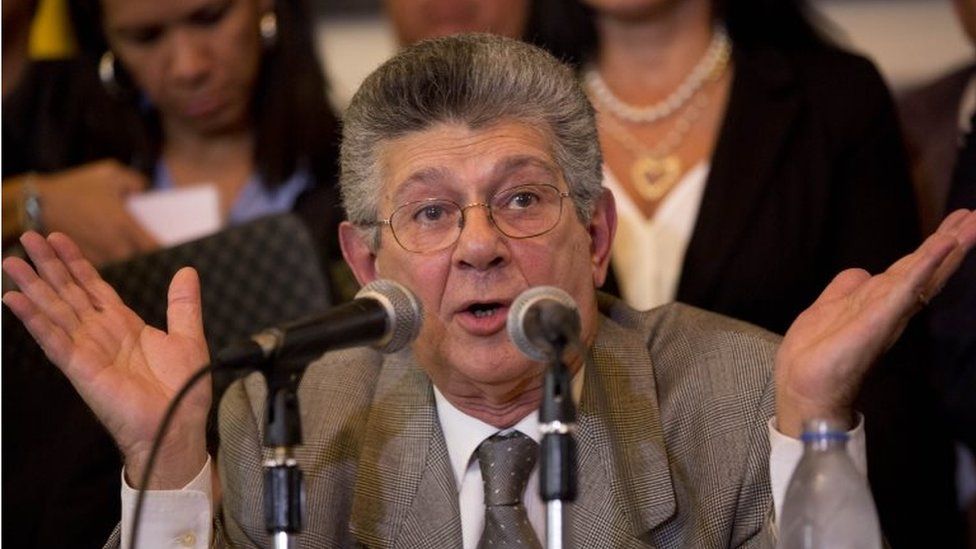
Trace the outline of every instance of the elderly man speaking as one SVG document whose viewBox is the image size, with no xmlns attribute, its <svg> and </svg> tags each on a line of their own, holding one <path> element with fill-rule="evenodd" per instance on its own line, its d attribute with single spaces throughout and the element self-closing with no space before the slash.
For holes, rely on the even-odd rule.
<svg viewBox="0 0 976 549">
<path fill-rule="evenodd" d="M 797 454 L 802 421 L 816 417 L 842 422 L 862 444 L 863 428 L 851 404 L 870 365 L 898 336 L 908 319 L 941 287 L 976 240 L 976 212 L 955 211 L 920 248 L 877 276 L 855 269 L 840 273 L 781 340 L 752 326 L 677 304 L 641 313 L 595 291 L 605 278 L 616 219 L 612 195 L 601 186 L 601 160 L 592 110 L 570 71 L 544 52 L 516 41 L 476 34 L 429 41 L 403 51 L 368 78 L 354 98 L 344 121 L 341 186 L 348 217 L 340 235 L 345 257 L 361 284 L 387 277 L 416 292 L 424 308 L 423 328 L 412 347 L 387 357 L 367 348 L 327 353 L 306 373 L 299 389 L 305 423 L 304 444 L 295 454 L 308 479 L 307 518 L 301 544 L 310 547 L 477 547 L 493 541 L 482 474 L 493 466 L 486 447 L 501 447 L 523 460 L 510 474 L 528 478 L 513 527 L 520 543 L 537 547 L 546 532 L 534 458 L 544 366 L 520 355 L 505 330 L 507 311 L 520 292 L 538 285 L 558 286 L 574 298 L 581 312 L 583 348 L 567 358 L 578 403 L 579 497 L 567 510 L 567 538 L 574 547 L 759 547 L 771 544 L 773 521 Z M 198 277 L 188 268 L 176 274 L 169 289 L 168 332 L 149 327 L 122 303 L 67 237 L 27 233 L 22 240 L 37 270 L 12 257 L 3 267 L 22 289 L 3 298 L 108 428 L 124 454 L 127 484 L 140 480 L 155 430 L 173 393 L 208 357 L 201 321 Z M 221 403 L 220 499 L 214 496 L 204 434 L 210 390 L 197 388 L 178 413 L 150 479 L 143 538 L 149 546 L 167 546 L 175 540 L 243 546 L 268 546 L 261 507 L 261 418 L 266 388 L 259 375 L 233 385 Z M 131 513 L 131 489 L 123 488 L 123 517 Z"/>
</svg>

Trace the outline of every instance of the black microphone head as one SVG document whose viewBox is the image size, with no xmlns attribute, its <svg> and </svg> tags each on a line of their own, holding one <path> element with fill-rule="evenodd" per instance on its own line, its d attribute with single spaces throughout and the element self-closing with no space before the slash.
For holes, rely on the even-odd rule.
<svg viewBox="0 0 976 549">
<path fill-rule="evenodd" d="M 388 279 L 377 279 L 363 287 L 356 295 L 357 299 L 362 298 L 373 299 L 381 303 L 386 310 L 389 323 L 386 335 L 372 346 L 384 353 L 392 353 L 400 350 L 412 342 L 418 336 L 423 320 L 423 313 L 422 306 L 413 293 L 405 287 Z"/>
<path fill-rule="evenodd" d="M 577 304 L 567 292 L 553 286 L 537 286 L 522 292 L 511 305 L 507 320 L 507 329 L 510 339 L 523 354 L 533 360 L 543 362 L 550 360 L 552 351 L 550 346 L 536 339 L 540 334 L 533 334 L 533 330 L 555 328 L 545 324 L 556 322 L 570 325 L 557 327 L 576 331 L 574 335 L 578 338 L 580 321 Z M 562 318 L 567 315 L 553 315 L 547 314 L 554 309 L 568 314 L 569 318 Z"/>
</svg>

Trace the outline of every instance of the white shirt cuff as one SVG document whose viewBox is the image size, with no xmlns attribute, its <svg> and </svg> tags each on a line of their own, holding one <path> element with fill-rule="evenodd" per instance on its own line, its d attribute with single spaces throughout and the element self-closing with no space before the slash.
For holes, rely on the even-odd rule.
<svg viewBox="0 0 976 549">
<path fill-rule="evenodd" d="M 139 549 L 153 549 L 192 548 L 205 549 L 209 548 L 212 529 L 212 484 L 211 461 L 209 457 L 199 474 L 180 490 L 151 490 L 146 492 L 140 520 L 138 544 Z M 139 491 L 128 485 L 123 469 L 122 476 L 121 505 L 121 549 L 129 549 L 132 521 Z"/>
<path fill-rule="evenodd" d="M 769 420 L 767 425 L 771 449 L 769 462 L 771 487 L 772 491 L 776 521 L 781 514 L 784 499 L 792 474 L 803 454 L 803 444 L 801 440 L 789 437 L 779 432 L 776 427 L 776 420 L 775 416 Z M 848 438 L 847 451 L 858 471 L 866 477 L 867 471 L 867 464 L 865 444 L 864 417 L 858 412 L 855 428 L 847 432 Z"/>
</svg>

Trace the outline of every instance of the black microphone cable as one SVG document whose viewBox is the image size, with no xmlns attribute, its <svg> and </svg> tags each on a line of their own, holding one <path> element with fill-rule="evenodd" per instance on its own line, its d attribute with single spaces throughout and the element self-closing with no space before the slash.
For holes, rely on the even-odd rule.
<svg viewBox="0 0 976 549">
<path fill-rule="evenodd" d="M 136 549 L 136 542 L 138 538 L 138 531 L 146 490 L 162 441 L 180 403 L 195 385 L 209 374 L 226 367 L 220 364 L 209 363 L 196 371 L 191 376 L 183 385 L 170 402 L 166 410 L 155 435 L 148 459 L 138 489 L 136 504 L 131 526 L 132 530 L 129 537 L 129 549 Z"/>
</svg>

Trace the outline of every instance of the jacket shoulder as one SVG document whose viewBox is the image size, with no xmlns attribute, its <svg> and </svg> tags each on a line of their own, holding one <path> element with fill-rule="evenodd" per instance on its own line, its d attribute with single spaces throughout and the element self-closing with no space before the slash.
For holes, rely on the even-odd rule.
<svg viewBox="0 0 976 549">
<path fill-rule="evenodd" d="M 383 362 L 383 355 L 371 349 L 363 347 L 327 353 L 307 366 L 301 378 L 298 393 L 303 418 L 329 417 L 329 422 L 305 422 L 303 428 L 305 436 L 325 434 L 317 431 L 326 424 L 336 429 L 345 420 L 355 420 L 362 409 L 369 407 Z M 262 425 L 267 389 L 264 377 L 258 372 L 234 383 L 223 396 L 220 405 L 220 425 L 235 423 L 252 423 L 258 431 L 264 430 Z"/>
<path fill-rule="evenodd" d="M 643 312 L 631 309 L 620 300 L 613 299 L 613 303 L 605 312 L 615 324 L 622 326 L 632 336 L 639 337 L 649 357 L 662 408 L 682 407 L 689 402 L 701 404 L 728 400 L 753 409 L 758 406 L 765 408 L 772 381 L 773 364 L 781 337 L 757 326 L 682 303 L 672 303 Z"/>
<path fill-rule="evenodd" d="M 654 354 L 674 352 L 669 347 L 693 345 L 701 352 L 718 349 L 730 344 L 750 346 L 765 353 L 778 347 L 781 337 L 753 324 L 679 302 L 674 302 L 646 311 L 636 311 L 621 300 L 601 293 L 600 300 L 600 310 L 616 323 L 626 328 L 638 331 L 645 339 L 648 349 Z"/>
<path fill-rule="evenodd" d="M 383 355 L 367 347 L 326 353 L 308 366 L 297 389 L 302 431 L 302 443 L 296 447 L 294 455 L 305 477 L 309 495 L 317 508 L 330 509 L 337 520 L 319 526 L 314 535 L 341 541 L 348 533 L 341 518 L 348 516 L 352 499 L 352 484 L 363 443 L 372 399 L 383 363 Z M 252 540 L 256 545 L 271 546 L 271 541 L 263 524 L 263 462 L 271 456 L 271 450 L 263 446 L 265 404 L 267 388 L 263 375 L 256 373 L 231 385 L 221 400 L 219 420 L 220 443 L 218 463 L 223 493 L 222 516 L 222 534 L 233 540 Z"/>
</svg>

